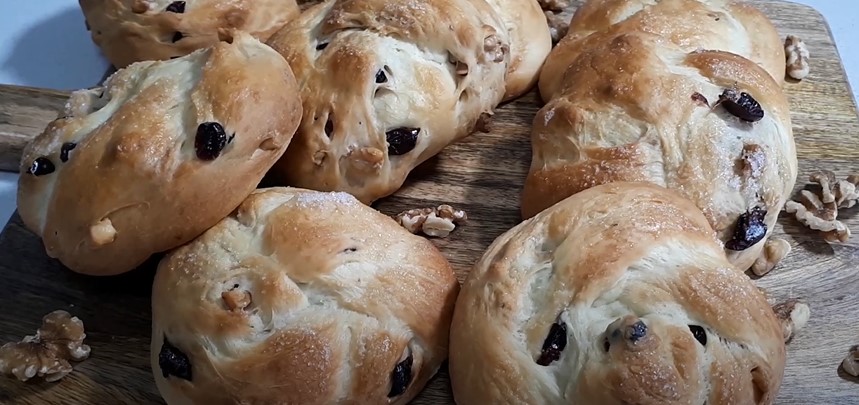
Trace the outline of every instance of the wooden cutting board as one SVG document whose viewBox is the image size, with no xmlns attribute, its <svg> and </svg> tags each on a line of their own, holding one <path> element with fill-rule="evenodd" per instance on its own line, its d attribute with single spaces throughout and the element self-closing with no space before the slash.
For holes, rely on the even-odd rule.
<svg viewBox="0 0 859 405">
<path fill-rule="evenodd" d="M 94 278 L 76 275 L 45 255 L 40 240 L 24 228 L 16 214 L 0 236 L 0 341 L 12 341 L 34 332 L 45 313 L 58 309 L 67 310 L 85 321 L 92 358 L 76 366 L 75 371 L 59 383 L 21 383 L 10 378 L 0 378 L 0 404 L 134 404 L 163 403 L 154 385 L 149 364 L 150 316 L 149 295 L 155 260 L 128 274 L 111 278 Z M 810 323 L 788 346 L 788 362 L 778 404 L 859 404 L 859 384 L 838 367 L 850 347 L 859 342 L 859 235 L 843 244 L 828 244 L 784 213 L 775 232 L 789 241 L 794 250 L 776 270 L 756 282 L 777 301 L 795 297 L 808 301 L 812 312 Z M 470 222 L 446 239 L 434 241 L 453 264 L 461 281 L 492 240 L 519 222 L 518 198 L 530 161 L 529 130 L 540 103 L 534 92 L 497 110 L 491 133 L 478 133 L 449 148 L 415 172 L 399 192 L 376 205 L 384 213 L 395 214 L 405 209 L 451 203 L 468 211 Z M 859 120 L 854 102 L 828 26 L 820 14 L 805 6 L 773 0 L 752 1 L 774 20 L 782 35 L 795 34 L 804 39 L 811 51 L 811 75 L 803 82 L 785 84 L 791 103 L 800 167 L 797 189 L 804 187 L 809 173 L 819 169 L 832 169 L 840 176 L 859 172 Z M 64 103 L 66 94 L 47 90 L 5 87 L 0 87 L 0 169 L 16 171 L 21 147 L 44 127 Z M 414 404 L 452 404 L 446 369 L 441 369 Z M 847 224 L 859 233 L 859 219 L 856 208 L 841 213 Z"/>
</svg>

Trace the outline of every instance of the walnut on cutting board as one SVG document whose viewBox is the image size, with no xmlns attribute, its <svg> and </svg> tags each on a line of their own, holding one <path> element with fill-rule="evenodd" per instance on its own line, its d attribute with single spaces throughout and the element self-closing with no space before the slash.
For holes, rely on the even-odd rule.
<svg viewBox="0 0 859 405">
<path fill-rule="evenodd" d="M 792 78 L 798 80 L 806 79 L 810 71 L 809 60 L 809 52 L 804 42 L 796 36 L 792 35 L 787 35 L 784 46 L 785 50 L 787 74 Z"/>
<path fill-rule="evenodd" d="M 790 340 L 806 325 L 810 318 L 810 309 L 808 305 L 796 299 L 791 299 L 772 307 L 783 328 L 784 339 L 786 343 Z"/>
<path fill-rule="evenodd" d="M 90 347 L 82 343 L 86 336 L 83 323 L 79 318 L 71 316 L 67 311 L 58 310 L 48 314 L 43 317 L 41 326 L 33 336 L 27 336 L 20 342 L 12 342 L 4 344 L 0 349 L 0 374 L 11 375 L 22 381 L 26 381 L 35 377 L 43 377 L 45 381 L 52 382 L 62 379 L 72 371 L 72 366 L 69 361 L 83 361 L 90 355 Z"/>
<path fill-rule="evenodd" d="M 754 263 L 751 269 L 756 276 L 762 276 L 770 272 L 786 255 L 790 253 L 791 249 L 790 243 L 783 239 L 773 237 L 766 241 L 763 250 L 758 258 Z"/>
<path fill-rule="evenodd" d="M 810 175 L 809 180 L 817 183 L 822 187 L 819 195 L 807 190 L 802 190 L 799 197 L 799 201 L 788 201 L 785 205 L 785 210 L 806 226 L 814 230 L 821 231 L 826 241 L 831 242 L 846 242 L 849 238 L 851 233 L 844 223 L 837 219 L 839 208 L 849 208 L 854 206 L 859 198 L 859 175 L 848 175 L 845 180 L 837 180 L 833 171 L 823 170 Z"/>
<path fill-rule="evenodd" d="M 467 216 L 464 211 L 456 209 L 449 205 L 444 204 L 434 208 L 421 208 L 404 211 L 396 216 L 396 221 L 410 232 L 416 234 L 421 232 L 428 236 L 445 238 L 455 229 L 456 225 L 460 225 L 467 221 Z"/>
</svg>

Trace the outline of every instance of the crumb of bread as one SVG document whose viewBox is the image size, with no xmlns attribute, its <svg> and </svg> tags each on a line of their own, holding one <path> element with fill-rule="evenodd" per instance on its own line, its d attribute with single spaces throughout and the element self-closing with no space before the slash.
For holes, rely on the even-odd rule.
<svg viewBox="0 0 859 405">
<path fill-rule="evenodd" d="M 439 205 L 438 207 L 413 209 L 402 212 L 396 216 L 396 221 L 410 232 L 416 234 L 420 232 L 428 236 L 445 238 L 455 229 L 456 225 L 461 225 L 467 220 L 467 216 L 464 211 L 456 209 L 449 205 Z"/>
<path fill-rule="evenodd" d="M 784 339 L 786 343 L 791 339 L 806 325 L 810 318 L 810 309 L 808 305 L 796 299 L 791 299 L 773 306 L 773 310 L 781 323 L 783 328 Z"/>
<path fill-rule="evenodd" d="M 752 267 L 752 272 L 757 276 L 762 276 L 770 272 L 791 250 L 791 246 L 786 240 L 779 238 L 770 238 L 765 243 L 764 248 Z"/>
<path fill-rule="evenodd" d="M 801 80 L 807 77 L 810 71 L 809 60 L 809 53 L 805 44 L 801 39 L 793 35 L 787 35 L 784 46 L 785 50 L 787 72 L 790 77 L 797 80 Z"/>
<path fill-rule="evenodd" d="M 799 197 L 799 201 L 788 201 L 785 205 L 785 210 L 806 226 L 814 230 L 821 231 L 826 241 L 831 242 L 846 242 L 849 238 L 851 233 L 844 223 L 837 220 L 839 208 L 849 208 L 854 206 L 859 198 L 859 191 L 857 187 L 859 183 L 859 175 L 852 175 L 843 180 L 837 180 L 835 174 L 831 171 L 819 171 L 810 175 L 809 180 L 817 183 L 822 187 L 819 195 L 807 190 L 802 190 Z"/>
<path fill-rule="evenodd" d="M 82 342 L 86 337 L 82 321 L 63 310 L 58 310 L 43 316 L 42 325 L 33 336 L 27 336 L 20 342 L 15 343 L 11 342 L 0 347 L 0 373 L 13 376 L 24 382 L 35 377 L 43 377 L 45 381 L 52 382 L 62 379 L 72 371 L 72 366 L 69 361 L 83 361 L 89 356 L 91 349 Z"/>
</svg>

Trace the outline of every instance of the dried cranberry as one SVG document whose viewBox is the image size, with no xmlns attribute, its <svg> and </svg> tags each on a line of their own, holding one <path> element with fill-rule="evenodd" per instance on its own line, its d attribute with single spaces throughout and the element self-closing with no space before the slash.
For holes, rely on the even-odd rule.
<svg viewBox="0 0 859 405">
<path fill-rule="evenodd" d="M 566 325 L 562 322 L 557 322 L 552 325 L 542 347 L 540 356 L 536 361 L 538 365 L 547 366 L 560 358 L 561 352 L 565 349 L 567 342 L 567 330 Z"/>
<path fill-rule="evenodd" d="M 69 158 L 69 152 L 74 149 L 75 149 L 76 145 L 76 143 L 70 142 L 66 142 L 68 143 L 64 143 L 61 145 L 60 154 L 60 160 L 63 162 L 67 162 Z"/>
<path fill-rule="evenodd" d="M 386 138 L 388 145 L 388 155 L 403 155 L 413 150 L 416 145 L 418 136 L 421 130 L 420 128 L 415 128 L 401 127 L 386 132 Z"/>
<path fill-rule="evenodd" d="M 184 38 L 184 35 L 180 32 L 176 31 L 178 32 L 175 32 L 172 38 L 172 42 L 175 43 Z"/>
<path fill-rule="evenodd" d="M 213 160 L 217 158 L 225 147 L 227 143 L 227 135 L 222 125 L 216 122 L 206 122 L 199 125 L 195 137 L 195 148 L 197 157 L 202 160 Z"/>
<path fill-rule="evenodd" d="M 413 357 L 411 352 L 408 357 L 396 365 L 391 374 L 391 388 L 387 397 L 392 398 L 401 395 L 406 391 L 412 379 L 412 373 Z"/>
<path fill-rule="evenodd" d="M 167 6 L 166 10 L 167 12 L 180 13 L 184 13 L 185 11 L 186 2 L 184 1 L 175 1 L 173 2 Z"/>
<path fill-rule="evenodd" d="M 725 247 L 730 250 L 737 251 L 741 251 L 749 248 L 762 240 L 767 232 L 767 227 L 764 221 L 767 211 L 755 206 L 751 211 L 741 214 L 735 227 L 732 239 L 725 243 Z"/>
<path fill-rule="evenodd" d="M 647 325 L 642 321 L 640 320 L 633 324 L 629 327 L 627 335 L 628 339 L 634 343 L 643 338 L 647 336 Z"/>
<path fill-rule="evenodd" d="M 696 325 L 688 325 L 689 328 L 695 339 L 702 345 L 706 346 L 707 340 L 707 336 L 705 331 L 703 327 Z"/>
<path fill-rule="evenodd" d="M 189 357 L 176 347 L 171 344 L 164 335 L 162 346 L 159 353 L 158 363 L 164 378 L 168 378 L 172 376 L 190 381 L 192 380 L 192 369 Z"/>
<path fill-rule="evenodd" d="M 54 164 L 46 157 L 37 157 L 32 163 L 28 171 L 31 175 L 39 176 L 46 175 L 54 172 L 55 168 Z"/>
<path fill-rule="evenodd" d="M 380 69 L 376 74 L 375 79 L 375 83 L 379 84 L 386 83 L 388 79 L 383 69 Z"/>
<path fill-rule="evenodd" d="M 761 106 L 752 96 L 745 92 L 738 92 L 732 89 L 726 89 L 719 97 L 721 106 L 722 104 L 728 112 L 744 121 L 752 122 L 756 122 L 760 120 L 764 117 L 764 111 Z"/>
</svg>

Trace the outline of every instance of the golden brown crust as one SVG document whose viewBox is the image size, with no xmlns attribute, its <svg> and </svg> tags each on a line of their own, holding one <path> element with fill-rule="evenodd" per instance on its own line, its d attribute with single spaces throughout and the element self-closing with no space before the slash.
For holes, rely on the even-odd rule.
<svg viewBox="0 0 859 405">
<path fill-rule="evenodd" d="M 78 0 L 93 40 L 112 64 L 118 68 L 124 67 L 134 62 L 149 60 L 163 60 L 183 56 L 195 50 L 211 46 L 218 42 L 220 34 L 235 30 L 244 31 L 263 41 L 290 20 L 300 14 L 295 0 L 188 0 L 184 1 L 162 0 Z M 173 8 L 181 2 L 182 13 Z"/>
<path fill-rule="evenodd" d="M 675 0 L 665 0 L 643 9 L 640 0 L 594 0 L 581 7 L 573 19 L 570 34 L 553 50 L 541 75 L 541 92 L 551 98 L 534 119 L 532 135 L 533 158 L 522 196 L 522 215 L 526 218 L 583 189 L 612 181 L 647 181 L 678 190 L 698 204 L 725 243 L 732 239 L 739 216 L 757 207 L 768 212 L 763 223 L 771 230 L 795 183 L 797 166 L 788 102 L 778 81 L 755 63 L 738 55 L 722 51 L 694 50 L 696 45 L 721 46 L 724 40 L 705 19 L 729 20 L 730 13 L 711 11 L 717 2 L 684 1 L 685 10 Z M 765 115 L 759 122 L 745 122 L 727 112 L 719 97 L 728 88 L 749 94 L 761 105 Z M 742 251 L 730 251 L 729 256 L 736 266 L 747 270 L 760 255 L 765 238 Z M 700 29 L 684 40 L 685 31 L 680 28 L 700 24 Z M 780 69 L 783 77 L 784 60 L 768 69 Z M 671 40 L 647 32 L 666 34 Z M 624 22 L 606 25 L 617 19 Z"/>
<path fill-rule="evenodd" d="M 534 1 L 490 0 L 397 1 L 381 0 L 330 0 L 311 8 L 270 38 L 269 44 L 283 54 L 290 63 L 303 89 L 304 116 L 292 146 L 271 173 L 277 183 L 325 191 L 347 191 L 367 203 L 397 191 L 413 168 L 440 152 L 447 145 L 472 133 L 483 117 L 490 115 L 499 102 L 525 92 L 534 81 L 550 46 L 547 24 Z M 534 41 L 527 47 L 521 42 Z"/>
<path fill-rule="evenodd" d="M 695 204 L 674 192 L 649 183 L 616 183 L 593 187 L 568 198 L 514 228 L 496 239 L 469 275 L 458 298 L 451 327 L 450 375 L 456 401 L 469 404 L 512 403 L 544 404 L 563 403 L 604 404 L 772 403 L 780 386 L 786 357 L 781 327 L 766 299 L 748 278 L 731 266 L 706 218 Z M 537 364 L 553 322 L 565 324 L 565 345 L 556 359 L 545 366 Z M 701 328 L 698 337 L 690 326 Z"/>
<path fill-rule="evenodd" d="M 153 287 L 152 365 L 159 391 L 169 403 L 284 403 L 307 404 L 356 403 L 406 403 L 418 393 L 447 356 L 448 328 L 459 286 L 448 262 L 428 240 L 411 234 L 391 219 L 344 193 L 326 193 L 290 188 L 272 188 L 255 191 L 233 214 L 189 244 L 172 252 L 160 263 Z M 165 339 L 188 357 L 191 374 L 190 381 L 171 375 L 165 379 L 159 359 Z M 388 401 L 392 371 L 410 352 L 412 356 L 412 379 L 406 391 Z M 223 294 L 229 291 L 247 292 L 251 302 L 237 310 Z"/>
<path fill-rule="evenodd" d="M 42 238 L 48 254 L 75 271 L 95 275 L 113 275 L 133 269 L 152 254 L 171 249 L 192 239 L 230 213 L 248 195 L 287 146 L 300 119 L 301 106 L 296 82 L 285 60 L 278 53 L 244 33 L 230 43 L 224 42 L 173 61 L 141 62 L 115 73 L 102 88 L 73 93 L 63 117 L 55 121 L 24 150 L 18 193 L 19 212 L 27 227 Z M 215 160 L 202 160 L 197 154 L 195 144 L 200 123 L 216 122 L 224 128 L 225 147 Z M 39 176 L 29 173 L 36 159 L 48 159 L 56 170 Z M 63 152 L 67 143 L 75 145 L 70 151 Z"/>
</svg>

